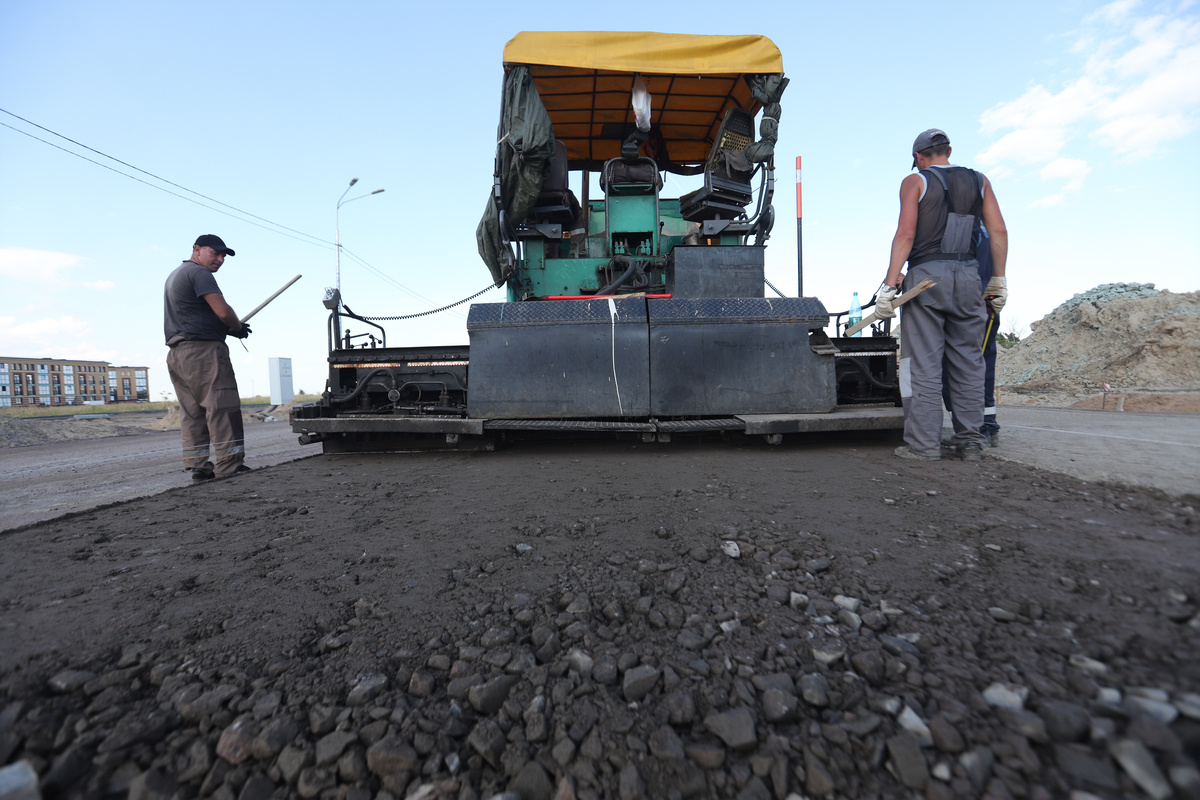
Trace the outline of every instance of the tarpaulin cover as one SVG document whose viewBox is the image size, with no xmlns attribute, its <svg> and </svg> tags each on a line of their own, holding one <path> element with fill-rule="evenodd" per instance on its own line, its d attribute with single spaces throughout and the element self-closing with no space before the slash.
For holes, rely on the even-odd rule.
<svg viewBox="0 0 1200 800">
<path fill-rule="evenodd" d="M 778 125 L 781 114 L 780 99 L 789 82 L 787 78 L 781 74 L 750 75 L 747 79 L 754 97 L 765 106 L 760 124 L 760 139 L 745 148 L 745 155 L 752 162 L 758 163 L 771 161 L 774 154 L 774 147 L 778 138 Z"/>
<path fill-rule="evenodd" d="M 550 120 L 534 86 L 527 68 L 517 68 L 509 72 L 505 81 L 497 157 L 502 205 L 509 225 L 515 228 L 523 221 L 535 204 L 548 171 L 554 148 L 554 133 Z M 488 266 L 494 280 L 499 286 L 511 267 L 512 255 L 501 234 L 499 213 L 494 196 L 490 195 L 476 234 L 478 252 Z"/>
<path fill-rule="evenodd" d="M 694 172 L 685 167 L 704 164 L 726 110 L 734 104 L 756 114 L 763 104 L 755 96 L 745 76 L 783 72 L 782 57 L 773 42 L 762 35 L 712 36 L 635 32 L 521 32 L 507 43 L 503 57 L 506 69 L 527 65 L 552 123 L 555 136 L 566 145 L 571 168 L 599 170 L 605 161 L 619 155 L 621 142 L 635 124 L 630 99 L 636 75 L 643 76 L 652 98 L 652 131 L 647 150 L 667 171 Z"/>
</svg>

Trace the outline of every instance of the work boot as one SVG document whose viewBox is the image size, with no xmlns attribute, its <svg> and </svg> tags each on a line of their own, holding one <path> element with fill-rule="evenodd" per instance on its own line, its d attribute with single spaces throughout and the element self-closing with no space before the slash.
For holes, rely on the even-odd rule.
<svg viewBox="0 0 1200 800">
<path fill-rule="evenodd" d="M 253 471 L 252 469 L 244 464 L 239 464 L 237 468 L 230 475 L 221 476 L 221 479 L 227 479 Z"/>
<path fill-rule="evenodd" d="M 937 461 L 941 460 L 941 456 L 940 452 L 923 452 L 911 450 L 907 445 L 903 445 L 894 449 L 894 455 L 902 458 L 921 461 Z"/>
<path fill-rule="evenodd" d="M 982 461 L 982 447 L 977 443 L 967 443 L 959 451 L 963 461 Z"/>
<path fill-rule="evenodd" d="M 991 433 L 988 437 L 988 446 L 994 448 L 999 446 L 1000 442 L 999 432 L 994 432 L 996 433 Z"/>
<path fill-rule="evenodd" d="M 204 481 L 213 479 L 215 474 L 212 462 L 206 462 L 199 467 L 191 469 L 193 481 Z"/>
</svg>

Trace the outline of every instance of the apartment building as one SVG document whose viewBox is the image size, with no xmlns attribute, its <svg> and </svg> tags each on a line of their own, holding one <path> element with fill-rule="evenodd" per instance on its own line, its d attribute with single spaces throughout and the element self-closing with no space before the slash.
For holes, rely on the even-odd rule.
<svg viewBox="0 0 1200 800">
<path fill-rule="evenodd" d="M 146 367 L 120 366 L 108 366 L 109 380 L 109 402 L 126 402 L 149 400 L 147 371 Z"/>
<path fill-rule="evenodd" d="M 113 366 L 109 362 L 0 356 L 0 407 L 83 405 L 144 400 L 149 400 L 147 367 Z"/>
</svg>

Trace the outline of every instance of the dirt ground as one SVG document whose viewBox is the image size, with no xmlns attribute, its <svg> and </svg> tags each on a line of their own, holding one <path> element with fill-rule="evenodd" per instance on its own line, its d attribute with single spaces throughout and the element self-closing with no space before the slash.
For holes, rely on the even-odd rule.
<svg viewBox="0 0 1200 800">
<path fill-rule="evenodd" d="M 752 442 L 556 443 L 477 454 L 320 456 L 0 534 L 0 764 L 28 763 L 47 797 L 388 798 L 951 797 L 1195 797 L 1200 790 L 1200 547 L 1200 516 L 1184 500 L 1087 483 L 999 461 L 916 464 L 889 457 L 894 440 L 832 438 L 769 447 Z"/>
<path fill-rule="evenodd" d="M 52 408 L 47 412 L 68 411 L 68 413 L 55 416 L 23 418 L 0 413 L 0 447 L 25 447 L 56 442 L 138 435 L 150 431 L 180 430 L 178 406 L 173 406 L 164 412 L 144 412 L 120 413 L 109 416 L 101 412 L 82 414 L 69 414 L 70 409 Z M 287 420 L 289 411 L 289 405 L 265 407 L 243 413 L 243 423 L 248 426 L 265 421 Z"/>
<path fill-rule="evenodd" d="M 912 463 L 892 457 L 889 437 L 791 437 L 777 448 L 749 440 L 658 443 L 561 442 L 476 454 L 322 456 L 266 466 L 233 480 L 190 486 L 0 532 L 0 766 L 0 789 L 23 773 L 46 798 L 392 800 L 576 800 L 710 797 L 749 800 L 824 798 L 1200 798 L 1200 516 L 1196 512 L 1194 418 L 1200 391 L 1200 293 L 1173 294 L 1140 284 L 1108 284 L 1074 296 L 1041 322 L 997 364 L 1002 404 L 1175 412 L 1165 427 L 1120 412 L 1058 411 L 1092 419 L 1083 435 L 1060 420 L 1013 424 L 983 462 Z M 93 435 L 136 434 L 117 423 L 6 424 L 0 416 L 0 449 Z M 1136 466 L 1177 471 L 1180 481 L 1116 484 Z M 1003 443 L 1036 451 L 1044 471 L 1007 459 Z"/>
</svg>

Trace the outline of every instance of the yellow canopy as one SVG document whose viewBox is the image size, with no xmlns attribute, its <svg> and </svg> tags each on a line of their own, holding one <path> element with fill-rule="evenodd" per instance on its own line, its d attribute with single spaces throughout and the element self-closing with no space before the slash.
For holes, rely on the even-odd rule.
<svg viewBox="0 0 1200 800">
<path fill-rule="evenodd" d="M 780 50 L 767 37 L 755 35 L 714 36 L 632 32 L 521 32 L 505 45 L 503 60 L 506 67 L 527 64 L 554 127 L 555 138 L 563 141 L 573 166 L 594 166 L 620 154 L 620 144 L 635 119 L 629 98 L 635 76 L 642 75 L 652 96 L 652 136 L 661 135 L 670 163 L 695 166 L 706 159 L 726 109 L 736 105 L 757 114 L 760 106 L 752 97 L 742 75 L 783 72 Z"/>
<path fill-rule="evenodd" d="M 664 74 L 699 75 L 783 72 L 781 53 L 769 38 L 758 35 L 719 36 L 653 33 L 649 32 L 520 32 L 505 45 L 503 60 L 505 64 L 546 65 L 604 71 Z"/>
</svg>

